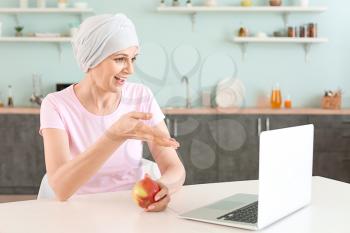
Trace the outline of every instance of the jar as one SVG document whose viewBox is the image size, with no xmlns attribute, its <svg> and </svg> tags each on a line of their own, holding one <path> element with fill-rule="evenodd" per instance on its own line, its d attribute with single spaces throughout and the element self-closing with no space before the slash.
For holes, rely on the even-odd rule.
<svg viewBox="0 0 350 233">
<path fill-rule="evenodd" d="M 247 28 L 243 27 L 240 27 L 238 34 L 239 37 L 247 37 L 248 36 L 248 32 Z"/>
<path fill-rule="evenodd" d="M 281 6 L 282 4 L 282 0 L 269 0 L 269 5 L 272 6 Z"/>
<path fill-rule="evenodd" d="M 19 3 L 21 4 L 19 4 L 20 8 L 28 8 L 28 0 L 20 0 L 20 2 Z"/>
<path fill-rule="evenodd" d="M 292 108 L 292 101 L 290 95 L 287 95 L 287 96 L 284 102 L 284 106 L 287 110 L 288 109 Z"/>
<path fill-rule="evenodd" d="M 46 0 L 37 0 L 37 7 L 40 8 L 45 8 L 46 6 Z"/>
<path fill-rule="evenodd" d="M 307 26 L 303 25 L 299 27 L 299 37 L 302 37 L 303 38 L 307 36 L 306 27 Z"/>
<path fill-rule="evenodd" d="M 307 29 L 307 36 L 312 38 L 317 37 L 317 24 L 315 23 L 309 23 Z"/>
<path fill-rule="evenodd" d="M 295 28 L 293 27 L 288 27 L 288 31 L 287 29 L 288 33 L 287 32 L 288 36 L 289 37 L 295 37 L 296 35 Z"/>
</svg>

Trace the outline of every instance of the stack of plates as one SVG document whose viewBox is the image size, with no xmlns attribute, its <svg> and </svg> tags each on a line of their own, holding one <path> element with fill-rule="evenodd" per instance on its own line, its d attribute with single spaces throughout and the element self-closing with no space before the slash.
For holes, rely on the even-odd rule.
<svg viewBox="0 0 350 233">
<path fill-rule="evenodd" d="M 217 87 L 216 92 L 216 102 L 218 106 L 219 107 L 223 108 L 234 107 L 240 107 L 243 105 L 245 94 L 245 88 L 243 84 L 239 79 L 227 78 L 221 81 L 220 81 Z"/>
</svg>

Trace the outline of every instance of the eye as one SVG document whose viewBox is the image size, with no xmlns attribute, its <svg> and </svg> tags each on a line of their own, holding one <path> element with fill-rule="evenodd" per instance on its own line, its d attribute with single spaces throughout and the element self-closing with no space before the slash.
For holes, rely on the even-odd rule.
<svg viewBox="0 0 350 233">
<path fill-rule="evenodd" d="M 131 59 L 132 61 L 133 62 L 134 62 L 138 59 L 135 57 Z"/>
<path fill-rule="evenodd" d="M 113 59 L 118 63 L 124 63 L 126 60 L 126 58 L 122 57 L 120 58 Z"/>
</svg>

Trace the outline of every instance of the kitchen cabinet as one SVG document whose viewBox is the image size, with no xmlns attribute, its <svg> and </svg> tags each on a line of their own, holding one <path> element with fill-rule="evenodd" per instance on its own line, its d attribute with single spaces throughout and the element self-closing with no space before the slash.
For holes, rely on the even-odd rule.
<svg viewBox="0 0 350 233">
<path fill-rule="evenodd" d="M 350 116 L 334 116 L 330 115 L 326 116 L 309 116 L 309 122 L 315 125 L 314 162 L 313 171 L 314 175 L 317 175 L 350 183 Z"/>
<path fill-rule="evenodd" d="M 350 143 L 350 115 L 318 115 L 240 114 L 217 114 L 177 115 L 168 114 L 166 120 L 171 134 L 180 142 L 181 146 L 177 151 L 187 171 L 186 184 L 193 184 L 257 179 L 259 162 L 258 155 L 259 151 L 259 132 L 287 127 L 312 123 L 315 127 L 314 160 L 313 174 L 350 183 Z M 36 194 L 45 171 L 44 155 L 42 137 L 38 134 L 39 126 L 39 115 L 33 114 L 0 114 L 0 138 L 1 142 L 0 153 L 0 194 Z M 144 146 L 144 157 L 151 159 L 147 146 Z"/>
<path fill-rule="evenodd" d="M 41 137 L 38 133 L 39 127 L 39 116 L 27 115 L 20 115 L 4 114 L 0 116 L 0 139 L 1 143 L 0 152 L 0 194 L 36 194 L 39 188 L 41 180 L 45 172 L 45 168 L 43 146 Z"/>
<path fill-rule="evenodd" d="M 251 115 L 223 115 L 218 117 L 218 119 L 215 125 L 215 130 L 216 134 L 214 138 L 217 145 L 217 149 L 216 151 L 218 158 L 218 178 L 217 182 L 235 181 L 244 180 L 258 179 L 258 168 L 259 160 L 258 156 L 259 140 L 259 116 Z"/>
</svg>

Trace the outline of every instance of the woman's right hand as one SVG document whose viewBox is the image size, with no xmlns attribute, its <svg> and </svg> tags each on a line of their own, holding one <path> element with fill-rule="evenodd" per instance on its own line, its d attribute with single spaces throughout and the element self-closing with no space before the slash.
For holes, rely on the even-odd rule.
<svg viewBox="0 0 350 233">
<path fill-rule="evenodd" d="M 147 125 L 142 122 L 144 120 L 149 120 L 153 117 L 151 113 L 137 112 L 131 112 L 124 115 L 107 130 L 106 135 L 110 138 L 114 140 L 118 140 L 135 139 L 145 141 L 150 141 L 161 146 L 177 148 L 179 147 L 179 143 L 175 139 L 171 138 L 165 133 Z"/>
</svg>

